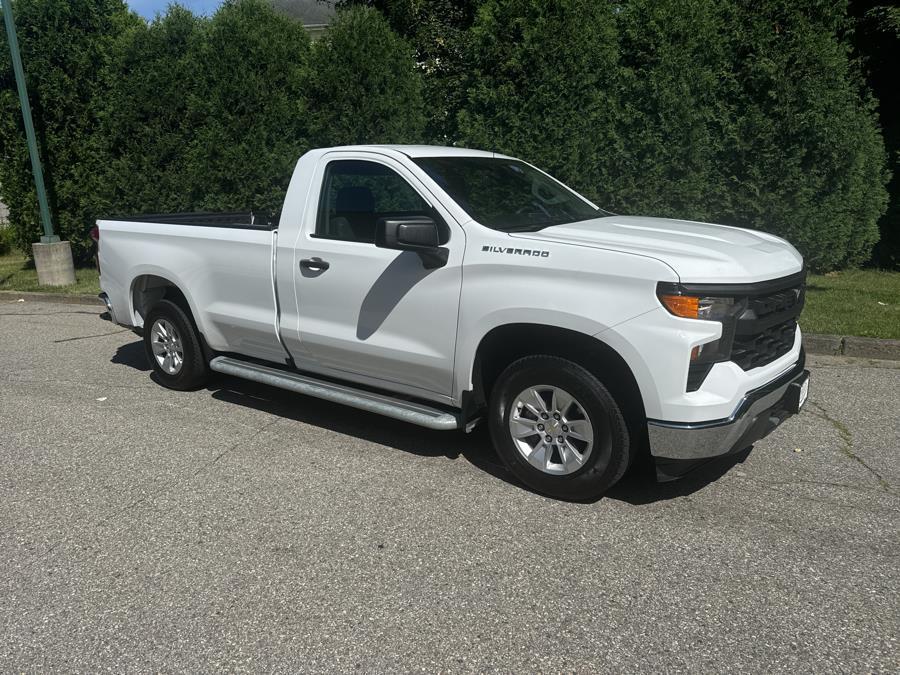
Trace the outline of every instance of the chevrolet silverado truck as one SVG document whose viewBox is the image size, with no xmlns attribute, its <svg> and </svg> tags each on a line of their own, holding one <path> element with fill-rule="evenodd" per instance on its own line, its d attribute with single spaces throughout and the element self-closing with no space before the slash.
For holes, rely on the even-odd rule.
<svg viewBox="0 0 900 675">
<path fill-rule="evenodd" d="M 277 223 L 245 214 L 173 214 L 97 221 L 102 294 L 111 320 L 141 334 L 158 383 L 179 391 L 202 387 L 212 372 L 243 378 L 434 429 L 468 431 L 484 419 L 497 452 L 511 472 L 532 489 L 561 499 L 595 499 L 618 481 L 635 458 L 649 450 L 661 479 L 677 477 L 699 462 L 746 449 L 800 409 L 808 393 L 808 379 L 797 319 L 804 303 L 805 269 L 801 255 L 785 240 L 764 232 L 692 221 L 613 215 L 526 162 L 491 152 L 446 147 L 373 145 L 315 149 L 298 159 Z"/>
</svg>

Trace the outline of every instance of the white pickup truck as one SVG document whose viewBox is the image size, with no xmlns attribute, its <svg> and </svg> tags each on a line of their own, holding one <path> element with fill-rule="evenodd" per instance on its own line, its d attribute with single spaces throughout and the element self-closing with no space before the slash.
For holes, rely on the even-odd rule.
<svg viewBox="0 0 900 675">
<path fill-rule="evenodd" d="M 161 383 L 176 390 L 201 387 L 213 370 L 435 429 L 469 429 L 485 418 L 498 454 L 518 479 L 539 492 L 567 499 L 593 499 L 613 485 L 641 452 L 651 451 L 660 478 L 676 477 L 697 462 L 747 448 L 801 408 L 809 388 L 797 319 L 804 302 L 805 269 L 801 255 L 784 239 L 762 232 L 705 223 L 610 214 L 528 163 L 490 152 L 431 146 L 355 146 L 312 150 L 298 161 L 276 225 L 233 214 L 180 214 L 98 221 L 102 295 L 112 321 L 142 333 L 149 359 Z"/>
</svg>

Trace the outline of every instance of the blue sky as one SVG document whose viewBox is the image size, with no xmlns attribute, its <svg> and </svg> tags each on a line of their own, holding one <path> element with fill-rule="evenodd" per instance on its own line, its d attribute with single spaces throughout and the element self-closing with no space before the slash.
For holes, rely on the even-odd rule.
<svg viewBox="0 0 900 675">
<path fill-rule="evenodd" d="M 129 7 L 145 18 L 151 19 L 158 13 L 163 13 L 172 0 L 126 0 Z M 179 4 L 185 6 L 196 14 L 201 14 L 205 15 L 210 14 L 220 5 L 222 0 L 180 0 Z"/>
</svg>

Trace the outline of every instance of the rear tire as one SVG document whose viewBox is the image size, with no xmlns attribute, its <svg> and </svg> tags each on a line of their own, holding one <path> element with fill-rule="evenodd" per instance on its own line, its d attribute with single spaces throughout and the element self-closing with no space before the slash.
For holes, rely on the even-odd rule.
<svg viewBox="0 0 900 675">
<path fill-rule="evenodd" d="M 538 492 L 566 500 L 589 500 L 598 498 L 620 479 L 629 467 L 631 455 L 628 427 L 621 409 L 607 389 L 592 373 L 575 363 L 561 358 L 548 356 L 529 356 L 512 363 L 499 377 L 492 389 L 489 406 L 489 425 L 494 446 L 507 467 L 526 485 Z"/>
<path fill-rule="evenodd" d="M 203 386 L 208 379 L 209 371 L 200 343 L 198 335 L 190 318 L 180 306 L 168 300 L 160 300 L 149 312 L 144 323 L 144 343 L 147 357 L 159 380 L 165 387 L 177 390 L 192 390 Z"/>
</svg>

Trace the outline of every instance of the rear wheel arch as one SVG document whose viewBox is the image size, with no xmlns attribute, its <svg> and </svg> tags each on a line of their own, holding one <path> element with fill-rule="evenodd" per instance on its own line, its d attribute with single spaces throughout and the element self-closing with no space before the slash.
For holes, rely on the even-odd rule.
<svg viewBox="0 0 900 675">
<path fill-rule="evenodd" d="M 133 314 L 143 323 L 151 309 L 161 300 L 166 299 L 179 306 L 188 316 L 194 324 L 196 330 L 197 325 L 193 310 L 186 295 L 177 284 L 164 277 L 151 274 L 144 274 L 135 278 L 131 287 L 131 294 Z"/>
</svg>

